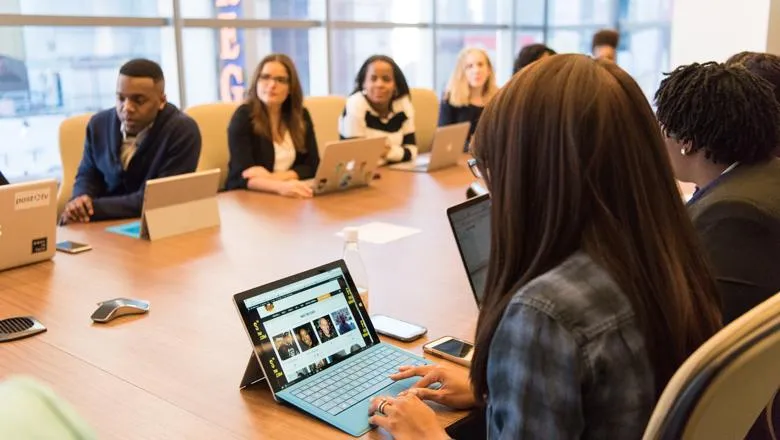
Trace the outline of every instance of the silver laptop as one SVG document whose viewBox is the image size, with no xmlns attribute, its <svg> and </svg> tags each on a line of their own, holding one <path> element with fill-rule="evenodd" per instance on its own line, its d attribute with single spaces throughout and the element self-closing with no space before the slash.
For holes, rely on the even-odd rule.
<svg viewBox="0 0 780 440">
<path fill-rule="evenodd" d="M 394 382 L 388 376 L 397 371 L 400 365 L 423 365 L 431 363 L 425 359 L 380 341 L 343 259 L 234 295 L 234 301 L 254 350 L 241 384 L 242 389 L 264 379 L 276 400 L 292 405 L 354 436 L 359 436 L 370 430 L 368 409 L 371 398 L 378 395 L 394 395 L 410 387 L 419 378 L 411 378 Z"/>
<path fill-rule="evenodd" d="M 141 220 L 112 226 L 106 229 L 112 232 L 137 238 L 155 240 L 221 225 L 216 197 L 219 185 L 220 169 L 207 170 L 148 180 L 145 186 Z"/>
<path fill-rule="evenodd" d="M 327 144 L 319 164 L 315 177 L 304 181 L 312 186 L 314 195 L 318 195 L 361 187 L 369 185 L 379 164 L 380 158 L 385 146 L 385 138 L 362 138 L 334 142 Z"/>
<path fill-rule="evenodd" d="M 54 256 L 56 245 L 57 201 L 57 184 L 54 178 L 32 182 L 13 184 L 0 186 L 0 270 L 6 269 L 50 259 Z"/>
<path fill-rule="evenodd" d="M 470 122 L 464 122 L 450 125 L 437 128 L 433 142 L 431 152 L 418 155 L 415 160 L 391 165 L 389 168 L 396 170 L 419 172 L 429 172 L 453 166 L 457 163 L 457 161 L 462 154 L 470 126 Z"/>
</svg>

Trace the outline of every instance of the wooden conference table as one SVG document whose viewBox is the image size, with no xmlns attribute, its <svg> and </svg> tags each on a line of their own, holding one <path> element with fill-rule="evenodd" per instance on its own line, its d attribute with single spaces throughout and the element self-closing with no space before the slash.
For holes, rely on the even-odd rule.
<svg viewBox="0 0 780 440">
<path fill-rule="evenodd" d="M 0 346 L 0 380 L 12 374 L 28 374 L 47 384 L 73 405 L 102 438 L 154 439 L 239 438 L 350 438 L 346 434 L 298 411 L 274 402 L 265 383 L 240 392 L 238 386 L 252 348 L 232 301 L 232 294 L 340 258 L 344 240 L 334 234 L 344 227 L 378 221 L 421 229 L 421 233 L 382 245 L 361 243 L 361 251 L 369 276 L 371 313 L 380 313 L 427 326 L 428 337 L 401 346 L 421 355 L 424 342 L 447 335 L 473 340 L 477 311 L 446 217 L 445 208 L 463 200 L 471 175 L 464 164 L 428 175 L 385 170 L 372 187 L 305 200 L 294 200 L 271 195 L 236 191 L 218 195 L 222 226 L 151 243 L 105 232 L 111 222 L 60 227 L 57 239 L 89 243 L 94 250 L 78 255 L 57 254 L 53 260 L 0 273 L 0 318 L 31 314 L 49 328 L 46 333 Z M 89 318 L 97 302 L 117 297 L 149 299 L 152 307 L 147 315 L 124 317 L 105 325 L 93 324 Z M 443 426 L 465 415 L 461 412 L 438 410 Z M 366 438 L 381 438 L 387 434 L 374 429 Z"/>
</svg>

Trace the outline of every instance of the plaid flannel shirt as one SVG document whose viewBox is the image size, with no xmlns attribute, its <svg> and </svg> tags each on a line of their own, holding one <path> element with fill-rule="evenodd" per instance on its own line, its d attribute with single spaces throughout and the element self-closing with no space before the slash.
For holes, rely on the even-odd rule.
<svg viewBox="0 0 780 440">
<path fill-rule="evenodd" d="M 487 426 L 489 439 L 637 439 L 641 437 L 655 403 L 654 379 L 644 342 L 628 299 L 610 276 L 585 253 L 577 252 L 557 267 L 534 280 L 517 292 L 507 307 L 490 346 L 488 369 L 488 387 Z"/>
</svg>

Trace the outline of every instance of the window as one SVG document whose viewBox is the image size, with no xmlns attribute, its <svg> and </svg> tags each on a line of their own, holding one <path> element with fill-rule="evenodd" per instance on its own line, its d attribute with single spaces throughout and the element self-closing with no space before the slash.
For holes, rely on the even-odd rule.
<svg viewBox="0 0 780 440">
<path fill-rule="evenodd" d="M 672 0 L 619 0 L 620 4 L 619 12 L 621 19 L 630 22 L 646 22 L 671 21 L 672 5 Z"/>
<path fill-rule="evenodd" d="M 178 80 L 172 31 L 167 28 L 66 27 L 2 27 L 0 43 L 0 75 L 0 132 L 5 140 L 0 148 L 0 166 L 9 179 L 59 174 L 58 124 L 67 116 L 109 108 L 114 105 L 116 81 L 119 67 L 130 58 L 147 57 L 160 63 L 166 75 L 168 101 L 179 104 L 177 84 Z"/>
<path fill-rule="evenodd" d="M 551 29 L 548 35 L 548 40 L 547 45 L 558 53 L 578 53 L 591 54 L 592 35 L 600 29 L 598 28 L 585 28 L 576 30 L 562 29 Z"/>
<path fill-rule="evenodd" d="M 592 35 L 601 28 L 616 28 L 622 32 L 617 62 L 633 76 L 649 98 L 655 91 L 664 71 L 669 71 L 670 20 L 673 0 L 157 0 L 0 0 L 0 14 L 11 14 L 12 22 L 0 27 L 0 137 L 0 170 L 14 179 L 58 175 L 60 169 L 57 136 L 59 123 L 66 117 L 113 106 L 116 77 L 121 64 L 131 58 L 144 57 L 158 61 L 165 71 L 167 99 L 180 107 L 226 100 L 242 101 L 256 65 L 266 55 L 276 52 L 288 54 L 295 62 L 305 95 L 347 95 L 353 90 L 355 77 L 364 60 L 373 54 L 384 54 L 395 58 L 411 87 L 431 88 L 441 95 L 463 47 L 481 47 L 489 53 L 499 86 L 509 80 L 517 53 L 527 44 L 544 43 L 559 53 L 576 52 L 589 54 Z M 182 20 L 173 20 L 174 3 L 179 5 Z"/>
<path fill-rule="evenodd" d="M 490 24 L 507 24 L 511 23 L 512 0 L 436 0 L 436 7 L 437 21 L 440 23 L 451 23 L 462 24 L 467 23 Z"/>
<path fill-rule="evenodd" d="M 385 22 L 401 24 L 406 23 L 423 23 L 430 22 L 432 15 L 432 0 L 386 0 L 382 1 L 372 0 L 330 0 L 330 15 L 332 20 L 366 22 Z"/>
<path fill-rule="evenodd" d="M 588 25 L 607 26 L 614 22 L 614 9 L 611 4 L 613 0 L 548 0 L 548 21 L 551 26 L 570 25 Z"/>
<path fill-rule="evenodd" d="M 297 20 L 322 20 L 325 16 L 325 0 L 180 0 L 182 16 L 186 18 L 220 18 L 220 14 L 235 12 L 235 18 L 250 19 Z"/>
<path fill-rule="evenodd" d="M 247 29 L 225 28 L 217 30 L 208 28 L 184 30 L 183 46 L 185 66 L 185 81 L 187 102 L 187 106 L 219 101 L 241 101 L 257 66 L 264 57 L 272 53 L 282 53 L 290 56 L 295 64 L 301 83 L 305 95 L 324 95 L 328 93 L 327 75 L 322 74 L 322 66 L 327 65 L 324 29 Z"/>
<path fill-rule="evenodd" d="M 540 26 L 545 26 L 545 0 L 517 0 L 515 8 L 515 19 L 517 25 Z"/>
<path fill-rule="evenodd" d="M 77 14 L 83 16 L 126 17 L 167 17 L 172 15 L 172 2 L 168 0 L 136 0 L 128 1 L 94 0 L 17 0 L 0 2 L 0 13 L 5 14 L 59 15 L 66 16 Z"/>
<path fill-rule="evenodd" d="M 643 90 L 648 99 L 652 103 L 654 94 L 663 78 L 663 72 L 668 72 L 670 68 L 669 63 L 670 31 L 669 27 L 664 27 L 624 32 L 621 36 L 621 42 L 618 54 L 618 61 L 622 68 L 632 75 Z"/>
<path fill-rule="evenodd" d="M 394 28 L 390 29 L 355 29 L 351 30 L 343 29 L 333 31 L 331 39 L 331 72 L 333 88 L 331 93 L 336 94 L 347 95 L 351 93 L 354 87 L 354 80 L 361 66 L 368 57 L 375 54 L 383 54 L 392 57 L 402 70 L 410 87 L 423 87 L 432 88 L 433 57 L 430 30 L 415 28 Z"/>
</svg>

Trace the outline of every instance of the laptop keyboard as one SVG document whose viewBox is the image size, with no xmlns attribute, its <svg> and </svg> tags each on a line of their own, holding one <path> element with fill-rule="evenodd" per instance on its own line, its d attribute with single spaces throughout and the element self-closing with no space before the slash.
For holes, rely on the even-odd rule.
<svg viewBox="0 0 780 440">
<path fill-rule="evenodd" d="M 290 393 L 330 414 L 335 415 L 368 398 L 394 382 L 387 377 L 396 372 L 398 367 L 404 365 L 424 365 L 423 360 L 385 346 L 381 345 L 376 348 L 357 356 L 353 362 L 347 361 L 336 365 L 317 375 L 304 386 Z"/>
</svg>

